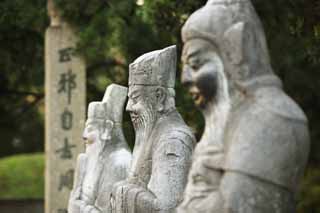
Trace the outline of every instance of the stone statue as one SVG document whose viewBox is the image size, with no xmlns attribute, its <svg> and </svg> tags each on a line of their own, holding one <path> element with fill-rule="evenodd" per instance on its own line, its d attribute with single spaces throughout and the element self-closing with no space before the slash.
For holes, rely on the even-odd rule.
<svg viewBox="0 0 320 213">
<path fill-rule="evenodd" d="M 205 118 L 205 129 L 202 137 L 195 150 L 183 202 L 178 209 L 178 213 L 290 213 L 295 212 L 295 202 L 297 189 L 305 168 L 309 150 L 309 135 L 307 118 L 295 102 L 284 93 L 281 82 L 273 72 L 270 62 L 265 36 L 261 22 L 249 0 L 209 0 L 206 5 L 191 15 L 182 29 L 182 36 L 184 44 L 182 60 L 183 65 L 182 81 L 188 88 L 194 99 L 195 104 L 200 108 Z"/>
<path fill-rule="evenodd" d="M 127 177 L 131 160 L 131 155 L 122 131 L 122 117 L 124 104 L 127 96 L 127 88 L 118 85 L 112 84 L 107 89 L 102 102 L 90 102 L 88 109 L 88 117 L 85 129 L 83 133 L 83 137 L 86 141 L 86 151 L 78 156 L 74 186 L 70 196 L 68 211 L 70 213 L 107 213 L 111 212 L 110 201 L 110 197 L 112 189 L 114 183 L 123 180 Z"/>
<path fill-rule="evenodd" d="M 191 162 L 192 151 L 195 140 L 191 131 L 186 125 L 177 111 L 175 107 L 175 93 L 174 88 L 175 80 L 176 58 L 176 47 L 172 46 L 162 50 L 154 51 L 143 55 L 137 59 L 130 65 L 129 80 L 129 98 L 126 109 L 130 114 L 136 134 L 132 163 L 128 179 L 114 185 L 111 202 L 113 207 L 113 212 L 120 213 L 150 213 L 154 212 L 163 213 L 168 213 L 173 212 L 182 199 L 183 192 L 187 181 L 187 176 Z"/>
</svg>

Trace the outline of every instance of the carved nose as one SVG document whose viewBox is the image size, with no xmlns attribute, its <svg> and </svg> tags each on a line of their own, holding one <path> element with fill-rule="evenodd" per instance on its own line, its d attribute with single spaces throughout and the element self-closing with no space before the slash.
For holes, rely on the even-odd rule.
<svg viewBox="0 0 320 213">
<path fill-rule="evenodd" d="M 128 112 L 131 112 L 132 110 L 132 102 L 129 98 L 126 108 L 127 113 Z"/>
<path fill-rule="evenodd" d="M 192 73 L 191 69 L 187 66 L 185 66 L 182 73 L 181 77 L 181 81 L 184 86 L 189 87 L 192 83 Z"/>
</svg>

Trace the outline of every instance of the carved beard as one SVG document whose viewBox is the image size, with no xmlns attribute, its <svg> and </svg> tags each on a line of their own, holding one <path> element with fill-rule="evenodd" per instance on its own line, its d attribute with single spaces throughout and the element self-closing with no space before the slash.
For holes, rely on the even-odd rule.
<svg viewBox="0 0 320 213">
<path fill-rule="evenodd" d="M 147 176 L 146 171 L 141 172 L 141 168 L 140 167 L 142 163 L 149 155 L 148 151 L 151 144 L 147 144 L 148 142 L 158 116 L 156 111 L 153 106 L 149 103 L 145 108 L 141 114 L 138 115 L 140 116 L 135 116 L 135 119 L 132 119 L 135 130 L 135 143 L 133 151 L 133 159 L 132 159 L 130 172 L 129 179 L 131 178 L 136 179 L 138 176 L 140 180 L 142 176 L 143 177 L 142 179 Z"/>
<path fill-rule="evenodd" d="M 133 122 L 133 124 L 135 131 L 136 137 L 135 144 L 140 144 L 140 142 L 145 141 L 147 140 L 151 133 L 155 123 L 157 116 L 156 111 L 152 105 L 153 104 L 148 104 L 147 106 L 140 115 L 139 114 Z"/>
<path fill-rule="evenodd" d="M 189 179 L 188 184 L 186 188 L 184 200 L 180 207 L 181 212 L 208 212 L 207 210 L 212 206 L 216 206 L 216 203 L 208 203 L 208 199 L 212 200 L 212 196 L 219 186 L 220 180 L 222 175 L 220 170 L 210 169 L 204 166 L 205 159 L 212 159 L 212 153 L 207 153 L 208 149 L 213 147 L 223 151 L 223 143 L 225 130 L 231 107 L 229 92 L 228 82 L 224 72 L 217 72 L 217 86 L 215 90 L 216 94 L 214 97 L 202 111 L 205 118 L 205 129 L 201 139 L 197 145 L 195 150 L 193 163 L 190 171 L 189 178 L 193 179 L 194 176 L 206 177 L 212 181 L 209 183 L 202 181 L 201 185 L 198 184 Z M 205 203 L 205 205 L 201 204 Z"/>
<path fill-rule="evenodd" d="M 200 141 L 202 143 L 206 143 L 219 146 L 222 148 L 223 144 L 223 138 L 231 107 L 231 103 L 230 99 L 228 82 L 225 72 L 221 71 L 217 73 L 217 86 L 216 91 L 211 91 L 216 93 L 216 95 L 212 101 L 208 103 L 208 105 L 203 111 L 205 119 L 205 128 L 204 132 Z"/>
</svg>

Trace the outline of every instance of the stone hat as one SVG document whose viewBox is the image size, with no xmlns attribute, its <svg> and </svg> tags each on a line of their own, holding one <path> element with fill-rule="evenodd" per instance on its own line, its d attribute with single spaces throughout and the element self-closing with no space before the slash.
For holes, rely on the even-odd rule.
<svg viewBox="0 0 320 213">
<path fill-rule="evenodd" d="M 106 118 L 106 111 L 105 104 L 102 102 L 90 102 L 88 108 L 88 119 L 95 120 L 105 120 Z"/>
<path fill-rule="evenodd" d="M 242 10 L 246 10 L 247 6 L 246 5 L 247 3 L 251 4 L 250 0 L 208 0 L 205 6 L 201 8 L 192 14 L 188 19 L 184 25 L 182 29 L 182 38 L 183 42 L 196 38 L 203 39 L 212 42 L 221 43 L 217 39 L 222 37 L 222 34 L 235 22 L 241 20 L 234 20 L 239 18 L 233 13 L 237 13 Z"/>
<path fill-rule="evenodd" d="M 133 63 L 130 64 L 129 69 L 129 86 L 135 85 L 154 86 L 160 86 L 168 88 L 174 88 L 175 83 L 176 71 L 176 61 L 177 59 L 176 46 L 174 45 L 161 50 L 158 50 L 151 52 L 145 54 L 136 59 Z"/>
<path fill-rule="evenodd" d="M 208 0 L 205 6 L 194 12 L 187 20 L 182 29 L 182 39 L 184 43 L 188 42 L 195 39 L 200 39 L 205 40 L 212 44 L 216 47 L 222 57 L 225 57 L 224 64 L 233 66 L 225 69 L 226 72 L 230 74 L 230 78 L 239 82 L 243 85 L 250 79 L 256 78 L 259 76 L 268 75 L 273 73 L 270 63 L 266 40 L 263 27 L 250 0 Z"/>
<path fill-rule="evenodd" d="M 128 91 L 127 87 L 121 86 L 116 84 L 112 84 L 107 87 L 102 102 L 104 103 L 107 110 L 106 115 L 108 118 L 117 123 L 121 123 L 122 122 L 124 106 L 125 103 L 127 98 Z"/>
</svg>

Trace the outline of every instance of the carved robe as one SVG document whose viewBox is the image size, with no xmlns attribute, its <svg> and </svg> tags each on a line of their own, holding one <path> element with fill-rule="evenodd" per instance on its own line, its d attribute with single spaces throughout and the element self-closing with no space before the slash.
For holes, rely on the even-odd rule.
<svg viewBox="0 0 320 213">
<path fill-rule="evenodd" d="M 128 150 L 123 148 L 117 149 L 113 146 L 106 146 L 104 151 L 100 154 L 93 157 L 86 154 L 80 154 L 77 163 L 77 172 L 73 190 L 71 192 L 69 203 L 69 213 L 84 213 L 88 212 L 93 213 L 107 213 L 111 212 L 110 201 L 110 197 L 112 189 L 114 183 L 123 180 L 127 177 L 131 158 L 131 154 Z"/>
<path fill-rule="evenodd" d="M 276 77 L 273 81 L 265 81 L 261 80 L 247 86 L 252 93 L 232 110 L 224 138 L 223 148 L 210 143 L 197 145 L 195 155 L 186 190 L 184 203 L 179 207 L 179 213 L 267 213 L 271 212 L 284 213 L 290 213 L 295 212 L 295 195 L 306 164 L 309 147 L 309 140 L 307 120 L 303 112 L 282 90 L 279 82 Z"/>
<path fill-rule="evenodd" d="M 190 130 L 185 124 L 176 110 L 160 118 L 156 123 L 148 140 L 142 142 L 134 148 L 131 172 L 126 185 L 117 190 L 116 208 L 115 212 L 146 213 L 158 212 L 165 213 L 173 212 L 182 199 L 183 192 L 187 181 L 187 176 L 191 162 L 191 157 L 195 140 L 193 135 Z"/>
</svg>

